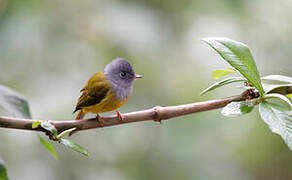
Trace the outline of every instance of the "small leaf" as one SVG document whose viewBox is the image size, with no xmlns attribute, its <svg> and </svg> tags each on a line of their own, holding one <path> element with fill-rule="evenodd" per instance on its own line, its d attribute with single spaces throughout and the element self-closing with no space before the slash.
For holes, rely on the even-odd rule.
<svg viewBox="0 0 292 180">
<path fill-rule="evenodd" d="M 240 106 L 241 113 L 244 114 L 250 113 L 253 109 L 253 106 L 250 106 L 246 104 L 242 104 L 244 105 Z"/>
<path fill-rule="evenodd" d="M 205 42 L 210 46 L 225 60 L 232 66 L 236 69 L 260 92 L 261 95 L 265 94 L 263 88 L 261 84 L 261 80 L 254 60 L 252 55 L 248 46 L 240 42 L 235 41 L 227 38 L 221 38 L 217 37 L 219 38 L 207 38 L 201 39 Z"/>
<path fill-rule="evenodd" d="M 0 180 L 8 180 L 8 177 L 6 167 L 3 161 L 0 159 Z"/>
<path fill-rule="evenodd" d="M 229 77 L 231 78 L 227 78 L 215 83 L 214 84 L 210 86 L 206 89 L 200 93 L 202 95 L 208 92 L 218 88 L 225 85 L 237 82 L 242 82 L 246 81 L 246 79 L 241 77 Z"/>
<path fill-rule="evenodd" d="M 285 76 L 281 75 L 270 75 L 263 77 L 260 79 L 267 81 L 271 83 L 282 84 L 292 84 L 292 77 Z"/>
<path fill-rule="evenodd" d="M 9 114 L 15 117 L 24 118 L 31 118 L 28 102 L 24 96 L 14 91 L 7 87 L 0 85 L 0 108 L 2 109 Z"/>
<path fill-rule="evenodd" d="M 232 102 L 230 103 L 222 109 L 221 114 L 222 112 L 222 115 L 229 117 L 236 117 L 241 115 L 246 114 L 252 111 L 253 107 L 254 106 L 250 106 L 247 101 L 242 101 L 238 102 Z"/>
<path fill-rule="evenodd" d="M 232 68 L 228 68 L 224 69 L 221 69 L 213 71 L 212 76 L 216 79 L 218 79 L 228 75 L 234 72 L 237 72 Z"/>
<path fill-rule="evenodd" d="M 74 128 L 68 129 L 62 132 L 58 135 L 57 134 L 57 139 L 62 139 L 65 135 L 69 134 L 77 129 L 75 126 Z"/>
<path fill-rule="evenodd" d="M 58 160 L 58 155 L 53 145 L 49 142 L 40 136 L 39 135 L 39 139 L 42 144 L 55 158 L 56 159 Z"/>
<path fill-rule="evenodd" d="M 260 116 L 269 127 L 271 130 L 273 132 L 280 135 L 286 143 L 290 149 L 291 151 L 292 149 L 292 116 L 291 111 L 286 111 L 287 107 L 272 102 L 264 101 L 260 103 L 259 108 Z"/>
<path fill-rule="evenodd" d="M 49 131 L 54 135 L 57 135 L 58 133 L 56 127 L 52 124 L 47 121 L 43 121 L 42 123 L 41 121 L 41 126 L 45 129 Z"/>
<path fill-rule="evenodd" d="M 292 104 L 290 100 L 285 96 L 281 94 L 273 93 L 269 94 L 266 94 L 264 97 L 264 99 L 275 98 L 282 100 L 287 105 L 289 106 L 290 110 L 292 110 Z"/>
<path fill-rule="evenodd" d="M 41 121 L 34 121 L 32 124 L 32 128 L 35 129 L 39 127 L 40 124 L 41 126 Z"/>
<path fill-rule="evenodd" d="M 88 156 L 88 152 L 81 146 L 67 139 L 61 139 L 61 140 L 60 142 L 64 145 L 70 148 L 75 151 L 80 153 L 86 156 Z"/>
<path fill-rule="evenodd" d="M 289 94 L 285 96 L 289 97 L 288 98 L 292 99 L 292 94 Z"/>
</svg>

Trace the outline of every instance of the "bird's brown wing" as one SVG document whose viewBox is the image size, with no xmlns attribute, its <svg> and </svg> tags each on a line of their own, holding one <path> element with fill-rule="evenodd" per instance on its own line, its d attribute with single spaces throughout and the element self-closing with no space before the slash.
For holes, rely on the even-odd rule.
<svg viewBox="0 0 292 180">
<path fill-rule="evenodd" d="M 109 86 L 108 83 L 102 82 L 95 82 L 97 83 L 93 83 L 86 87 L 82 90 L 82 94 L 79 99 L 75 109 L 74 112 L 74 113 L 79 110 L 85 107 L 91 106 L 100 103 L 105 97 L 109 90 Z"/>
</svg>

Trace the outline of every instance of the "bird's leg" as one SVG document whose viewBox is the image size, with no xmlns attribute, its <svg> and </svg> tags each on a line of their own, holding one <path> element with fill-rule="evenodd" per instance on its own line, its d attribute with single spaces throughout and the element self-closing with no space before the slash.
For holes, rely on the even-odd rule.
<svg viewBox="0 0 292 180">
<path fill-rule="evenodd" d="M 121 113 L 117 110 L 116 111 L 117 116 L 120 121 L 123 121 L 123 117 Z"/>
<path fill-rule="evenodd" d="M 104 121 L 102 117 L 100 116 L 98 115 L 100 114 L 96 114 L 96 118 L 101 127 L 104 127 L 105 122 Z"/>
</svg>

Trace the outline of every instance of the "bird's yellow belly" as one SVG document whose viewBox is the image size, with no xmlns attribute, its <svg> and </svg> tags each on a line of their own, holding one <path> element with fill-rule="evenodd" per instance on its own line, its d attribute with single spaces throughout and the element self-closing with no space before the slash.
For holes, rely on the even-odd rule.
<svg viewBox="0 0 292 180">
<path fill-rule="evenodd" d="M 85 111 L 93 113 L 100 113 L 107 112 L 115 110 L 119 108 L 126 103 L 128 99 L 127 99 L 124 101 L 119 100 L 114 93 L 114 92 L 111 91 L 107 93 L 111 93 L 110 95 L 106 95 L 106 98 L 104 99 L 99 103 L 95 105 L 89 106 L 84 108 Z"/>
</svg>

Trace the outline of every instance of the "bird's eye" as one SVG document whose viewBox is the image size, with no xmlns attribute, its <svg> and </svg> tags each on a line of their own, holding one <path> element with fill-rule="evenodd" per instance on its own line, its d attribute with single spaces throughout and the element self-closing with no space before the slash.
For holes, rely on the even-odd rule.
<svg viewBox="0 0 292 180">
<path fill-rule="evenodd" d="M 126 72 L 120 72 L 120 77 L 124 78 L 126 76 Z"/>
</svg>

